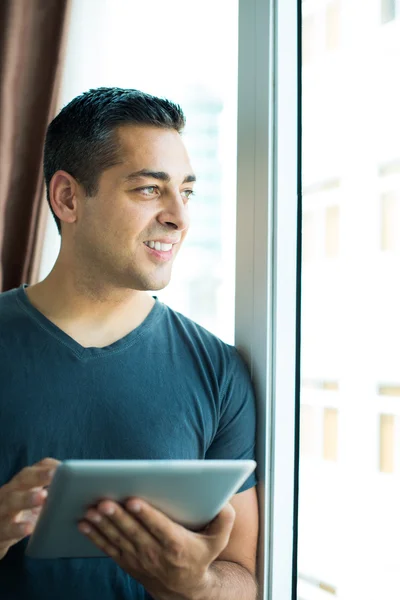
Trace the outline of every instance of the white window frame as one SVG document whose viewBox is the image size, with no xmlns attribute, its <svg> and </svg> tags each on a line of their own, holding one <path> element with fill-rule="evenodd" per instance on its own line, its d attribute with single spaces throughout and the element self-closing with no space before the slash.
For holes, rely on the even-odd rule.
<svg viewBox="0 0 400 600">
<path fill-rule="evenodd" d="M 261 519 L 258 572 L 260 587 L 260 600 L 289 600 L 296 597 L 297 561 L 296 553 L 299 391 L 299 372 L 297 354 L 299 339 L 298 267 L 300 259 L 298 227 L 299 214 L 298 87 L 299 81 L 298 58 L 298 1 L 292 0 L 239 0 L 238 136 L 236 293 L 235 344 L 246 359 L 251 371 L 258 402 L 258 466 Z"/>
</svg>

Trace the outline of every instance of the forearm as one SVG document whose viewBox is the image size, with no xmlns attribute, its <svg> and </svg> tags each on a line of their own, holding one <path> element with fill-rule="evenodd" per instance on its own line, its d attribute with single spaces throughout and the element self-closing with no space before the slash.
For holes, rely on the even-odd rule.
<svg viewBox="0 0 400 600">
<path fill-rule="evenodd" d="M 210 568 L 210 576 L 206 586 L 194 600 L 256 600 L 258 589 L 257 582 L 247 569 L 236 563 L 225 561 L 215 561 Z"/>
</svg>

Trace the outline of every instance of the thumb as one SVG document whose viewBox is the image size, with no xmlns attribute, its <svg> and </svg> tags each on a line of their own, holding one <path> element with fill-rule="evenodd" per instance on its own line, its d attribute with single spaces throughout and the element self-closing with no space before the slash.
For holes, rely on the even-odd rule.
<svg viewBox="0 0 400 600">
<path fill-rule="evenodd" d="M 236 515 L 235 510 L 229 502 L 223 508 L 215 518 L 208 526 L 205 533 L 214 547 L 218 554 L 227 546 L 234 523 Z"/>
<path fill-rule="evenodd" d="M 55 467 L 61 464 L 61 461 L 58 460 L 50 457 L 46 457 L 35 463 L 35 467 L 36 465 L 47 466 L 55 466 Z"/>
</svg>

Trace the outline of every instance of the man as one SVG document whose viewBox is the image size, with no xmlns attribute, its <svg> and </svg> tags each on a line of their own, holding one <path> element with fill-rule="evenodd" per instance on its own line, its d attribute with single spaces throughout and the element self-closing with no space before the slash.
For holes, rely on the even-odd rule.
<svg viewBox="0 0 400 600">
<path fill-rule="evenodd" d="M 123 506 L 105 500 L 89 512 L 78 528 L 110 558 L 86 559 L 36 560 L 24 557 L 24 548 L 46 498 L 46 490 L 60 459 L 254 459 L 255 421 L 254 400 L 249 376 L 236 350 L 146 292 L 164 288 L 170 280 L 172 263 L 189 229 L 188 207 L 195 179 L 180 133 L 185 121 L 179 106 L 134 90 L 98 88 L 73 99 L 50 124 L 45 143 L 44 168 L 49 204 L 61 235 L 61 249 L 53 270 L 43 282 L 3 293 L 0 297 L 0 598 L 59 599 L 254 600 L 256 596 L 255 561 L 258 530 L 257 500 L 253 475 L 206 530 L 195 534 L 176 524 L 140 499 L 131 499 Z"/>
</svg>

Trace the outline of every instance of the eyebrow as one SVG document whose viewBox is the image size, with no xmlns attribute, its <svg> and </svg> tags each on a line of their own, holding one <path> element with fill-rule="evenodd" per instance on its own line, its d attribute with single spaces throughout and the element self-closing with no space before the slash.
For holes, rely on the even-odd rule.
<svg viewBox="0 0 400 600">
<path fill-rule="evenodd" d="M 138 178 L 143 177 L 148 177 L 162 181 L 166 182 L 170 182 L 171 178 L 169 174 L 165 172 L 161 171 L 154 171 L 146 169 L 141 170 L 136 172 L 133 172 L 124 177 L 124 181 L 127 182 L 132 181 Z M 187 174 L 184 178 L 182 183 L 196 182 L 196 176 L 193 174 Z"/>
</svg>

